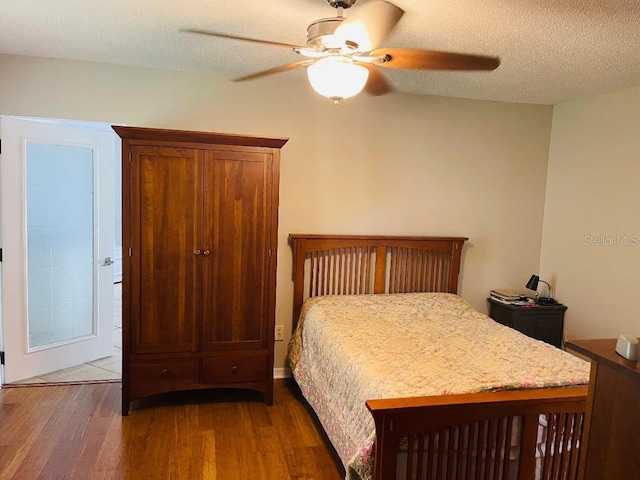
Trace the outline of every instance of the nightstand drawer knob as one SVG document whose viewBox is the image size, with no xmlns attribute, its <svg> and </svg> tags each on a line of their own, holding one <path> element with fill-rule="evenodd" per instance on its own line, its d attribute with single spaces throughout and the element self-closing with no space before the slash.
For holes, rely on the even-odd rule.
<svg viewBox="0 0 640 480">
<path fill-rule="evenodd" d="M 233 365 L 231 368 L 231 372 L 234 374 L 236 374 L 238 371 L 238 367 L 237 365 Z"/>
<path fill-rule="evenodd" d="M 165 368 L 161 370 L 161 376 L 165 377 L 168 376 L 169 372 L 169 369 Z"/>
</svg>

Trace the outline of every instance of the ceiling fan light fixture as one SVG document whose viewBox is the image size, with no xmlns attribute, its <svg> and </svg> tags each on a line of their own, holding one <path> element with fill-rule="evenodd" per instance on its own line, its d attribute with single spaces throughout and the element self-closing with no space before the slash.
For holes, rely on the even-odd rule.
<svg viewBox="0 0 640 480">
<path fill-rule="evenodd" d="M 340 100 L 352 97 L 361 92 L 367 82 L 369 73 L 368 69 L 362 66 L 354 64 L 349 58 L 340 56 L 332 56 L 321 60 L 311 65 L 307 68 L 307 72 L 310 83 L 313 89 L 318 93 L 332 100 L 337 104 Z"/>
</svg>

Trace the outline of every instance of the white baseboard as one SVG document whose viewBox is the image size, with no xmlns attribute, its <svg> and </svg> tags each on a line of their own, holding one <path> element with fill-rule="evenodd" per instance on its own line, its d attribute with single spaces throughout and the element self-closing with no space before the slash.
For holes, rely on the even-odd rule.
<svg viewBox="0 0 640 480">
<path fill-rule="evenodd" d="M 274 368 L 274 379 L 282 379 L 291 377 L 291 372 L 289 368 Z"/>
</svg>

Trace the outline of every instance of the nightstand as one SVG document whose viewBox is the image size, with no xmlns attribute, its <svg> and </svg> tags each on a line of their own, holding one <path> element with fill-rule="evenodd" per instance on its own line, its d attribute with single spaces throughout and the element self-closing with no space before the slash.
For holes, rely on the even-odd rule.
<svg viewBox="0 0 640 480">
<path fill-rule="evenodd" d="M 533 338 L 544 341 L 559 348 L 562 348 L 562 343 L 564 320 L 564 314 L 567 309 L 565 305 L 560 304 L 554 305 L 546 305 L 522 306 L 505 304 L 488 297 L 489 307 L 489 316 L 499 323 L 517 330 L 526 335 Z"/>
</svg>

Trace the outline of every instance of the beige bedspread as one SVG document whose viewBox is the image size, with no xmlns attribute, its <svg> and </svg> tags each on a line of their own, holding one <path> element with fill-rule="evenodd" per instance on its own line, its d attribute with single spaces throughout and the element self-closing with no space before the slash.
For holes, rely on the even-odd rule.
<svg viewBox="0 0 640 480">
<path fill-rule="evenodd" d="M 305 301 L 299 323 L 289 346 L 289 359 L 293 374 L 303 394 L 316 413 L 345 467 L 348 479 L 370 479 L 373 475 L 373 444 L 375 436 L 374 422 L 364 403 L 368 399 L 453 394 L 509 389 L 537 388 L 589 383 L 589 364 L 548 344 L 532 339 L 499 324 L 477 311 L 456 295 L 440 293 L 417 293 L 411 294 L 340 296 L 316 297 Z"/>
</svg>

